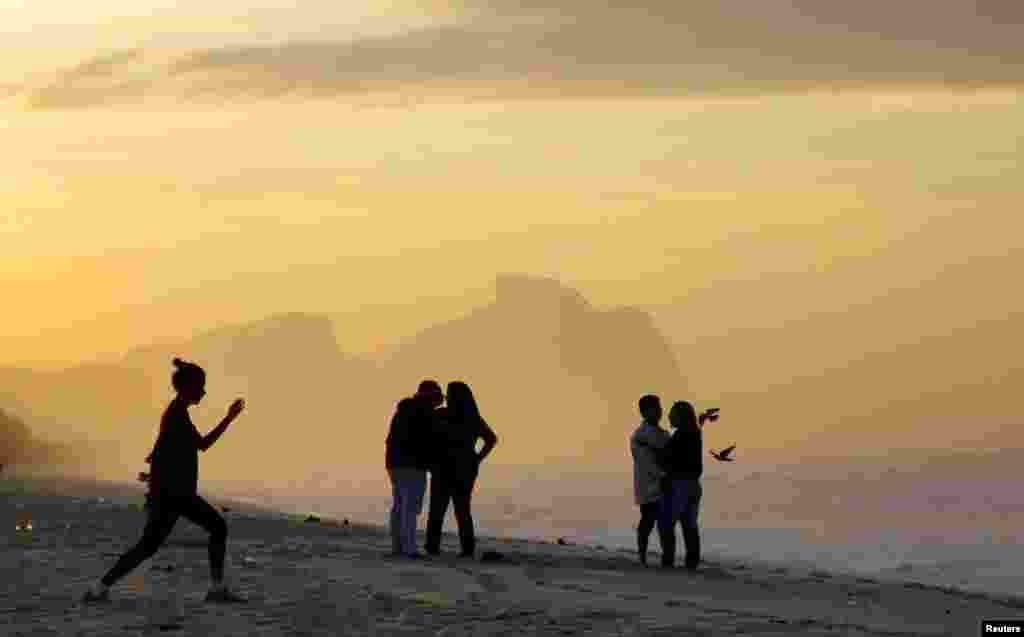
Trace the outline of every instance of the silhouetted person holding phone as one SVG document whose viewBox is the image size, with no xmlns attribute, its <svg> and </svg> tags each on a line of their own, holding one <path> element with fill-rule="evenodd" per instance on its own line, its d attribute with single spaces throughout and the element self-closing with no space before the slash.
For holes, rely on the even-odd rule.
<svg viewBox="0 0 1024 637">
<path fill-rule="evenodd" d="M 449 384 L 447 390 L 447 407 L 445 417 L 436 433 L 437 438 L 434 446 L 436 457 L 431 480 L 430 505 L 425 550 L 432 555 L 439 555 L 442 529 L 449 502 L 453 502 L 461 547 L 460 557 L 472 557 L 475 552 L 475 537 L 474 524 L 471 512 L 471 498 L 481 462 L 491 453 L 497 443 L 497 436 L 481 416 L 476 402 L 468 384 L 457 381 Z M 483 439 L 483 447 L 476 451 L 477 441 Z"/>
<path fill-rule="evenodd" d="M 659 458 L 667 475 L 665 489 L 668 506 L 663 509 L 665 518 L 661 523 L 670 525 L 672 536 L 670 548 L 663 557 L 663 565 L 674 566 L 675 556 L 674 524 L 680 522 L 686 552 L 684 565 L 687 570 L 696 570 L 701 560 L 698 517 L 702 493 L 700 479 L 703 472 L 703 449 L 702 428 L 705 422 L 718 420 L 718 408 L 708 409 L 698 417 L 691 403 L 677 400 L 672 406 L 669 413 L 670 426 L 675 430 Z M 729 454 L 731 449 L 726 452 L 712 452 L 718 461 L 730 461 Z"/>
<path fill-rule="evenodd" d="M 175 358 L 173 362 L 176 369 L 172 376 L 172 385 L 177 394 L 163 413 L 158 437 L 147 462 L 151 463 L 147 501 L 148 516 L 141 540 L 121 558 L 93 589 L 85 594 L 83 602 L 103 601 L 109 598 L 109 588 L 154 554 L 170 534 L 178 518 L 182 516 L 205 529 L 210 534 L 208 551 L 212 582 L 212 586 L 206 597 L 207 602 L 226 603 L 247 601 L 228 590 L 224 583 L 224 565 L 226 549 L 227 525 L 222 516 L 197 493 L 198 471 L 198 452 L 212 447 L 244 409 L 244 402 L 241 398 L 232 403 L 226 416 L 215 429 L 204 436 L 194 426 L 188 412 L 190 406 L 198 404 L 205 395 L 206 373 L 198 365 Z"/>
<path fill-rule="evenodd" d="M 663 509 L 667 506 L 663 492 L 663 479 L 666 475 L 659 462 L 658 455 L 670 441 L 670 434 L 659 426 L 663 413 L 659 397 L 652 395 L 645 395 L 639 399 L 638 406 L 643 421 L 630 437 L 630 448 L 633 459 L 635 501 L 641 511 L 641 516 L 637 529 L 637 539 L 638 553 L 641 564 L 646 565 L 649 539 L 654 527 L 658 525 L 663 558 L 670 550 L 674 551 L 674 532 L 671 520 Z"/>
<path fill-rule="evenodd" d="M 385 464 L 392 484 L 393 502 L 390 517 L 390 527 L 393 555 L 414 558 L 420 557 L 416 549 L 416 533 L 417 519 L 422 510 L 427 481 L 427 473 L 432 457 L 431 446 L 436 410 L 443 402 L 444 398 L 439 384 L 432 380 L 425 380 L 420 383 L 416 394 L 399 402 L 392 420 L 386 440 L 386 453 Z"/>
</svg>

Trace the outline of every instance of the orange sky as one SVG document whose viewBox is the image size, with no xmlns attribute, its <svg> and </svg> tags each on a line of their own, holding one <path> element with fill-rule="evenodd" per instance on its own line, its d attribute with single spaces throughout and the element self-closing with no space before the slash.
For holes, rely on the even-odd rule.
<svg viewBox="0 0 1024 637">
<path fill-rule="evenodd" d="M 375 334 L 376 316 L 361 324 L 355 313 L 361 306 L 408 306 L 422 297 L 440 299 L 425 306 L 424 320 L 438 320 L 482 294 L 497 271 L 556 274 L 602 303 L 655 304 L 722 279 L 823 267 L 843 255 L 867 255 L 936 219 L 953 216 L 957 245 L 935 244 L 886 278 L 913 281 L 934 275 L 946 259 L 992 254 L 1014 259 L 1020 202 L 1021 97 L 1009 90 L 964 94 L 934 91 L 766 97 L 741 101 L 702 99 L 542 101 L 476 105 L 430 104 L 415 109 L 353 110 L 329 101 L 154 110 L 139 106 L 55 114 L 10 112 L 3 130 L 10 151 L 3 156 L 1 192 L 5 205 L 1 278 L 10 307 L 1 340 L 6 364 L 77 360 L 224 321 L 252 318 L 277 311 L 308 310 L 349 315 L 350 348 L 358 351 L 401 334 Z M 410 318 L 393 329 L 404 334 L 418 325 Z M 864 286 L 885 290 L 888 281 L 872 278 Z"/>
</svg>

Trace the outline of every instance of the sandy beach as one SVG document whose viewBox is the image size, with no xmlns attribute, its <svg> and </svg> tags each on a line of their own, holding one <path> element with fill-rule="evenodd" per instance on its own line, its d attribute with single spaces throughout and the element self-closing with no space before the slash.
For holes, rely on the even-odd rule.
<svg viewBox="0 0 1024 637">
<path fill-rule="evenodd" d="M 387 557 L 390 542 L 385 528 L 334 520 L 306 521 L 277 512 L 212 498 L 216 506 L 229 508 L 228 583 L 251 601 L 243 606 L 211 606 L 202 601 L 209 584 L 204 533 L 184 520 L 179 523 L 165 548 L 112 590 L 111 602 L 83 607 L 79 597 L 138 537 L 144 521 L 141 486 L 62 481 L 19 481 L 6 476 L 0 484 L 5 529 L 0 550 L 0 635 L 181 635 L 674 635 L 977 635 L 981 618 L 1024 618 L 1024 598 L 994 597 L 942 588 L 718 560 L 712 554 L 698 574 L 640 567 L 630 552 L 484 537 L 479 549 L 500 551 L 503 561 L 486 563 L 456 559 L 456 539 L 446 535 L 443 557 L 415 562 Z M 32 531 L 16 530 L 17 522 L 31 519 Z"/>
</svg>

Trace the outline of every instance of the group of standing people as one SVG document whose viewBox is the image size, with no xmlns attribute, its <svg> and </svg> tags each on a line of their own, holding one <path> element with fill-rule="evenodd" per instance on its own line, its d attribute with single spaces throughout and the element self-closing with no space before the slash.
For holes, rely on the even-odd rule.
<svg viewBox="0 0 1024 637">
<path fill-rule="evenodd" d="M 476 549 L 471 500 L 481 463 L 497 445 L 497 436 L 481 415 L 469 385 L 460 381 L 450 382 L 445 395 L 435 380 L 423 380 L 414 395 L 398 402 L 386 440 L 385 464 L 392 484 L 393 500 L 390 519 L 393 554 L 417 559 L 416 528 L 430 474 L 430 502 L 425 548 L 426 554 L 440 555 L 442 527 L 450 503 L 454 505 L 462 557 L 473 557 Z M 247 601 L 228 589 L 223 580 L 228 525 L 218 511 L 198 494 L 198 452 L 210 449 L 244 410 L 244 400 L 235 400 L 218 426 L 205 435 L 198 432 L 187 411 L 206 396 L 206 373 L 199 365 L 175 358 L 172 385 L 176 393 L 164 412 L 156 442 L 148 458 L 152 471 L 140 474 L 140 480 L 149 483 L 146 524 L 141 537 L 84 596 L 84 602 L 107 601 L 110 587 L 155 554 L 170 534 L 179 517 L 185 517 L 210 533 L 208 549 L 212 586 L 205 600 L 216 603 L 234 603 Z M 668 414 L 674 434 L 661 428 L 662 408 L 658 396 L 645 395 L 638 401 L 642 422 L 631 438 L 636 503 L 642 508 L 637 539 L 641 563 L 646 564 L 648 538 L 656 525 L 661 539 L 663 567 L 675 565 L 675 522 L 682 524 L 686 567 L 692 570 L 700 563 L 700 539 L 697 520 L 702 492 L 700 482 L 703 454 L 702 425 L 719 417 L 717 407 L 697 415 L 691 403 L 676 401 Z M 728 461 L 731 448 L 712 454 L 717 460 Z"/>
<path fill-rule="evenodd" d="M 705 422 L 718 420 L 719 408 L 711 408 L 698 415 L 690 402 L 676 401 L 669 410 L 669 421 L 674 433 L 660 427 L 663 412 L 659 396 L 645 394 L 638 402 L 642 422 L 631 436 L 630 446 L 634 464 L 634 491 L 636 504 L 642 509 L 637 531 L 637 544 L 640 562 L 646 566 L 649 536 L 657 525 L 662 551 L 661 566 L 668 568 L 674 567 L 676 554 L 675 524 L 680 523 L 685 547 L 684 567 L 691 571 L 697 569 L 701 559 L 698 517 L 703 490 L 700 481 L 703 470 L 703 442 L 702 429 Z M 733 447 L 712 455 L 717 461 L 731 461 L 729 454 Z"/>
<path fill-rule="evenodd" d="M 414 395 L 400 401 L 392 418 L 386 441 L 385 463 L 392 485 L 393 501 L 390 517 L 390 527 L 393 555 L 415 559 L 421 557 L 416 544 L 417 519 L 422 510 L 429 472 L 430 502 L 424 551 L 430 555 L 440 555 L 442 527 L 450 503 L 454 506 L 462 557 L 473 557 L 475 553 L 475 535 L 471 501 L 481 462 L 491 453 L 497 443 L 497 436 L 481 415 L 470 387 L 462 381 L 448 383 L 446 395 L 435 380 L 423 380 Z M 477 451 L 480 439 L 484 445 Z"/>
<path fill-rule="evenodd" d="M 399 401 L 386 441 L 386 466 L 392 483 L 394 500 L 390 518 L 394 553 L 411 558 L 418 557 L 415 538 L 417 516 L 421 512 L 429 471 L 430 475 L 430 508 L 425 552 L 440 555 L 443 521 L 451 502 L 454 506 L 463 556 L 472 557 L 476 551 L 471 504 L 472 494 L 481 463 L 497 444 L 497 437 L 482 417 L 470 388 L 463 382 L 450 382 L 445 396 L 436 380 L 423 380 L 414 396 Z M 108 601 L 110 588 L 157 552 L 182 516 L 209 532 L 208 554 L 212 584 L 205 601 L 216 603 L 238 603 L 247 601 L 229 589 L 223 580 L 228 525 L 221 514 L 198 493 L 198 453 L 212 447 L 243 412 L 245 404 L 240 398 L 232 403 L 222 421 L 207 434 L 201 434 L 190 419 L 189 408 L 200 403 L 206 395 L 206 373 L 198 364 L 175 358 L 171 381 L 176 394 L 163 413 L 156 442 L 146 461 L 151 470 L 138 476 L 150 486 L 146 498 L 147 520 L 140 540 L 117 560 L 108 572 L 83 595 L 84 603 Z M 478 452 L 476 446 L 481 439 L 485 442 Z"/>
</svg>

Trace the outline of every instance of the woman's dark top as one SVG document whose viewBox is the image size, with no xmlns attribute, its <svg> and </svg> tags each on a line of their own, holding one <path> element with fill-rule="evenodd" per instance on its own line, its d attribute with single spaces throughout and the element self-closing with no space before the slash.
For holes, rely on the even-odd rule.
<svg viewBox="0 0 1024 637">
<path fill-rule="evenodd" d="M 192 422 L 185 406 L 174 401 L 168 408 L 161 421 L 160 432 L 151 456 L 151 467 L 150 490 L 155 495 L 189 496 L 196 494 L 198 479 L 198 452 L 203 438 Z"/>
<path fill-rule="evenodd" d="M 477 454 L 476 445 L 479 439 L 486 441 L 496 441 L 496 435 L 483 418 L 478 417 L 465 421 L 456 421 L 448 411 L 439 424 L 440 433 L 438 443 L 439 459 L 441 463 L 460 468 L 470 468 L 475 470 L 477 466 Z"/>
<path fill-rule="evenodd" d="M 685 479 L 698 479 L 702 476 L 703 462 L 703 453 L 702 434 L 701 430 L 693 431 L 676 430 L 671 437 L 661 456 L 662 468 L 668 473 L 667 478 L 672 480 Z"/>
</svg>

